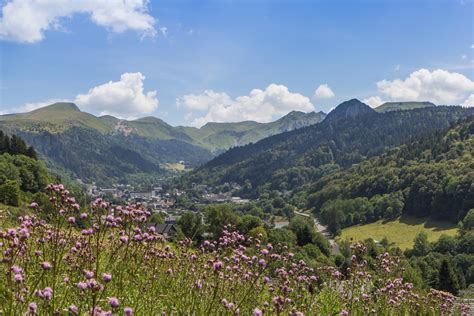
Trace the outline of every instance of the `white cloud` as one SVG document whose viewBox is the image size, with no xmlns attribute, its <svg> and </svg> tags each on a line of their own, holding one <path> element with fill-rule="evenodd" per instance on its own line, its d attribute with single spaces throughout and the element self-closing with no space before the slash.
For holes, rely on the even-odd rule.
<svg viewBox="0 0 474 316">
<path fill-rule="evenodd" d="M 462 105 L 465 107 L 474 107 L 474 94 L 470 94 L 470 96 L 464 101 Z"/>
<path fill-rule="evenodd" d="M 461 59 L 464 60 L 468 59 L 467 58 L 467 56 L 468 55 L 465 54 L 461 55 Z"/>
<path fill-rule="evenodd" d="M 401 66 L 402 65 L 399 64 L 395 65 L 394 70 L 396 72 L 398 72 L 400 70 Z"/>
<path fill-rule="evenodd" d="M 474 49 L 474 44 L 472 44 L 471 47 L 471 49 Z"/>
<path fill-rule="evenodd" d="M 94 23 L 116 33 L 121 33 L 128 30 L 134 30 L 140 33 L 144 36 L 154 36 L 156 32 L 154 25 L 156 21 L 147 11 L 147 0 L 14 0 L 6 3 L 2 9 L 2 16 L 0 19 L 0 39 L 26 43 L 35 43 L 43 40 L 45 31 L 50 30 L 59 30 L 63 27 L 61 23 L 64 18 L 70 18 L 75 14 L 88 14 Z"/>
<path fill-rule="evenodd" d="M 111 81 L 107 83 L 92 88 L 85 94 L 81 94 L 76 97 L 74 101 L 81 109 L 89 111 L 103 115 L 107 114 L 119 117 L 134 117 L 150 113 L 158 108 L 159 102 L 156 96 L 156 91 L 151 91 L 144 93 L 143 83 L 145 76 L 138 72 L 136 73 L 126 73 L 122 74 L 120 80 L 115 82 Z"/>
<path fill-rule="evenodd" d="M 396 79 L 392 81 L 384 80 L 377 82 L 377 86 L 380 92 L 388 96 L 392 99 L 398 101 L 430 101 L 439 104 L 449 105 L 450 104 L 461 104 L 467 97 L 470 93 L 474 92 L 474 81 L 459 73 L 439 69 L 432 71 L 425 69 L 420 69 L 410 74 L 406 79 Z"/>
<path fill-rule="evenodd" d="M 334 92 L 331 89 L 328 85 L 329 84 L 322 84 L 320 85 L 319 85 L 314 94 L 314 98 L 322 99 L 331 98 L 335 96 Z"/>
<path fill-rule="evenodd" d="M 376 96 L 373 96 L 366 98 L 361 101 L 373 108 L 377 107 L 383 103 L 385 102 L 380 98 L 382 97 Z"/>
<path fill-rule="evenodd" d="M 190 123 L 194 126 L 201 126 L 208 122 L 234 122 L 246 120 L 252 120 L 260 122 L 268 122 L 277 117 L 282 116 L 293 110 L 297 110 L 307 112 L 314 110 L 314 106 L 307 97 L 297 93 L 291 93 L 285 85 L 270 84 L 265 90 L 257 89 L 252 90 L 249 95 L 244 96 L 240 96 L 234 99 L 224 92 L 216 92 L 212 90 L 207 90 L 200 94 L 190 94 L 177 99 L 177 106 L 195 110 L 208 111 L 205 115 L 196 118 Z M 188 118 L 192 117 L 188 114 Z"/>
</svg>

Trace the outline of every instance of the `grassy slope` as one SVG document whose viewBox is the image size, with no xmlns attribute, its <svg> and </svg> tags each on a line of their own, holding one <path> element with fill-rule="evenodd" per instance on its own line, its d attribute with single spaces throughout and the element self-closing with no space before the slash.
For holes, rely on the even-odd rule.
<svg viewBox="0 0 474 316">
<path fill-rule="evenodd" d="M 80 111 L 73 103 L 56 103 L 47 107 L 35 110 L 31 112 L 22 114 L 8 115 L 0 116 L 0 124 L 8 128 L 32 131 L 48 131 L 52 133 L 62 132 L 72 126 L 82 127 L 94 129 L 104 133 L 111 131 L 111 126 L 110 126 L 93 115 Z"/>
<path fill-rule="evenodd" d="M 420 108 L 436 106 L 432 103 L 428 102 L 387 102 L 375 108 L 375 111 L 380 112 L 385 112 L 397 110 L 408 110 Z"/>
<path fill-rule="evenodd" d="M 387 222 L 381 221 L 369 224 L 349 227 L 342 230 L 341 239 L 345 239 L 364 240 L 368 238 L 372 238 L 375 240 L 380 241 L 385 237 L 387 237 L 389 241 L 394 243 L 402 249 L 412 248 L 413 244 L 413 240 L 419 232 L 425 231 L 428 235 L 429 241 L 435 241 L 443 234 L 453 236 L 457 234 L 457 226 L 451 223 L 422 218 L 417 218 L 406 216 L 402 216 L 401 218 Z"/>
</svg>

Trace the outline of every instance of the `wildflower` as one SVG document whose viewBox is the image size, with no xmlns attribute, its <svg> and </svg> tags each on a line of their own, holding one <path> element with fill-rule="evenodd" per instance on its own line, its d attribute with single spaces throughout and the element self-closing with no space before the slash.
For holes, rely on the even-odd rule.
<svg viewBox="0 0 474 316">
<path fill-rule="evenodd" d="M 124 307 L 124 312 L 125 316 L 132 316 L 133 314 L 133 309 L 130 307 L 126 307 L 125 309 Z"/>
<path fill-rule="evenodd" d="M 44 270 L 48 270 L 52 268 L 52 267 L 51 263 L 50 263 L 46 261 L 45 261 L 41 263 L 41 265 Z"/>
<path fill-rule="evenodd" d="M 216 271 L 221 269 L 223 265 L 221 261 L 217 261 L 213 263 L 213 269 L 216 270 Z"/>
<path fill-rule="evenodd" d="M 108 282 L 111 281 L 112 277 L 112 275 L 107 273 L 103 273 L 102 278 L 104 282 Z"/>
<path fill-rule="evenodd" d="M 119 300 L 115 297 L 109 297 L 108 300 L 109 305 L 113 308 L 118 307 L 119 305 Z"/>
<path fill-rule="evenodd" d="M 14 278 L 16 283 L 21 283 L 23 280 L 23 276 L 20 274 L 15 274 Z"/>
<path fill-rule="evenodd" d="M 120 241 L 124 243 L 127 243 L 128 241 L 128 236 L 123 235 L 123 236 L 120 237 Z"/>
<path fill-rule="evenodd" d="M 259 266 L 263 267 L 263 269 L 266 265 L 266 261 L 264 259 L 260 259 L 258 262 Z"/>
<path fill-rule="evenodd" d="M 35 314 L 37 313 L 37 304 L 35 302 L 31 302 L 28 306 L 30 313 Z"/>
<path fill-rule="evenodd" d="M 41 292 L 41 289 L 38 293 L 38 295 L 42 298 L 46 300 L 50 300 L 52 297 L 53 292 L 52 288 L 48 287 L 47 287 L 42 290 Z"/>
<path fill-rule="evenodd" d="M 345 316 L 349 315 L 349 312 L 345 310 L 342 310 L 339 315 L 341 316 Z"/>
<path fill-rule="evenodd" d="M 38 208 L 38 203 L 34 202 L 30 204 L 30 208 L 31 208 L 35 209 Z"/>
<path fill-rule="evenodd" d="M 87 287 L 87 283 L 83 282 L 78 282 L 77 285 L 78 288 L 82 290 L 85 290 Z"/>
<path fill-rule="evenodd" d="M 73 224 L 75 223 L 75 217 L 71 217 L 73 216 L 69 217 L 68 218 L 68 223 Z"/>
<path fill-rule="evenodd" d="M 94 275 L 94 274 L 93 272 L 88 270 L 84 270 L 84 274 L 87 279 L 91 279 Z"/>
<path fill-rule="evenodd" d="M 81 213 L 80 216 L 80 218 L 84 220 L 88 218 L 88 214 L 86 213 Z"/>
<path fill-rule="evenodd" d="M 78 312 L 78 307 L 75 305 L 73 304 L 69 306 L 68 309 L 70 313 L 77 314 Z"/>
<path fill-rule="evenodd" d="M 18 274 L 22 273 L 23 269 L 22 268 L 15 265 L 11 267 L 11 269 L 13 273 Z"/>
<path fill-rule="evenodd" d="M 261 310 L 257 308 L 256 307 L 253 311 L 253 316 L 262 316 L 263 314 L 262 310 Z"/>
</svg>

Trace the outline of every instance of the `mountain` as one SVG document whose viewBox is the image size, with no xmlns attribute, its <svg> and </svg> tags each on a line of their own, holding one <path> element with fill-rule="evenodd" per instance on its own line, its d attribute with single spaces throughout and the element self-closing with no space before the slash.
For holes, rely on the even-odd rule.
<svg viewBox="0 0 474 316">
<path fill-rule="evenodd" d="M 252 194 L 257 195 L 262 186 L 280 190 L 291 190 L 309 181 L 313 181 L 328 172 L 342 168 L 347 168 L 366 159 L 383 153 L 386 149 L 404 144 L 414 138 L 433 133 L 448 127 L 457 120 L 473 113 L 474 109 L 442 106 L 417 109 L 409 111 L 395 111 L 384 113 L 378 113 L 359 101 L 351 100 L 340 105 L 321 123 L 266 138 L 254 144 L 233 148 L 212 160 L 202 167 L 183 177 L 183 183 L 198 183 L 221 184 L 225 182 L 234 182 L 252 185 Z"/>
<path fill-rule="evenodd" d="M 335 121 L 341 119 L 350 118 L 354 118 L 361 115 L 373 113 L 375 112 L 371 107 L 360 101 L 356 99 L 351 99 L 340 104 L 332 111 L 327 115 L 326 120 L 329 121 Z"/>
<path fill-rule="evenodd" d="M 420 217 L 429 217 L 440 220 L 446 220 L 456 223 L 464 218 L 469 210 L 474 208 L 474 172 L 472 166 L 474 150 L 474 115 L 471 115 L 445 130 L 419 137 L 408 143 L 388 150 L 382 154 L 351 167 L 323 177 L 308 188 L 307 207 L 311 208 L 323 218 L 330 226 L 331 230 L 335 232 L 344 227 L 376 221 L 380 219 L 392 219 L 404 214 Z"/>
<path fill-rule="evenodd" d="M 436 106 L 436 105 L 430 102 L 386 102 L 379 106 L 374 109 L 375 111 L 383 113 L 384 112 L 400 110 L 410 110 L 420 108 L 428 107 L 432 107 Z"/>
<path fill-rule="evenodd" d="M 75 104 L 62 102 L 50 105 L 27 113 L 4 115 L 0 116 L 0 130 L 20 135 L 29 145 L 33 145 L 50 169 L 56 173 L 90 182 L 94 181 L 105 185 L 120 181 L 127 181 L 127 177 L 139 174 L 162 175 L 168 172 L 166 169 L 169 164 L 184 161 L 187 167 L 196 167 L 210 160 L 216 154 L 222 152 L 231 147 L 255 142 L 265 137 L 320 122 L 324 117 L 324 113 L 311 113 L 293 112 L 275 122 L 267 123 L 259 123 L 250 121 L 233 123 L 209 123 L 200 128 L 178 126 L 174 127 L 155 117 L 146 117 L 134 120 L 124 120 L 108 115 L 98 117 L 80 110 Z"/>
</svg>

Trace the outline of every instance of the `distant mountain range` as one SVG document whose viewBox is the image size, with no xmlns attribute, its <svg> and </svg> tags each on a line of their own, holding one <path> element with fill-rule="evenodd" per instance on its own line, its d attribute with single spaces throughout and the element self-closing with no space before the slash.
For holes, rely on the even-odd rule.
<svg viewBox="0 0 474 316">
<path fill-rule="evenodd" d="M 403 110 L 407 107 L 404 103 L 397 111 L 393 110 L 380 113 L 356 99 L 342 103 L 329 113 L 323 122 L 303 128 L 269 137 L 256 143 L 230 149 L 184 177 L 182 182 L 197 183 L 220 184 L 227 182 L 235 182 L 252 187 L 253 194 L 258 195 L 259 188 L 263 187 L 281 190 L 291 190 L 309 181 L 313 181 L 334 169 L 345 168 L 382 153 L 387 149 L 404 144 L 415 138 L 431 134 L 445 129 L 458 120 L 473 114 L 474 109 L 457 106 L 428 106 L 410 110 Z"/>
<path fill-rule="evenodd" d="M 188 168 L 203 164 L 216 155 L 232 147 L 255 142 L 269 136 L 318 123 L 327 116 L 322 112 L 303 113 L 294 111 L 274 122 L 264 123 L 249 121 L 233 123 L 209 123 L 200 128 L 179 126 L 173 127 L 157 117 L 146 117 L 135 120 L 123 120 L 109 115 L 98 117 L 82 111 L 74 103 L 57 103 L 26 113 L 4 115 L 0 116 L 0 130 L 20 135 L 30 145 L 34 146 L 53 171 L 89 182 L 112 183 L 134 174 L 162 174 L 166 167 L 183 160 Z"/>
</svg>

